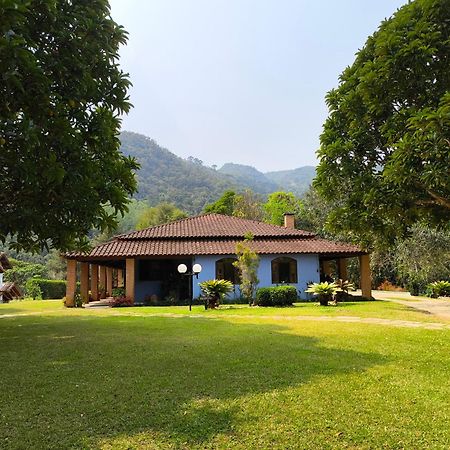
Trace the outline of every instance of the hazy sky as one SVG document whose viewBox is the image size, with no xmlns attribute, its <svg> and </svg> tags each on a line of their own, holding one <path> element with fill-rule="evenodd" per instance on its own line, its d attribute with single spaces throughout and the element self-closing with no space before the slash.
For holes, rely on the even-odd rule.
<svg viewBox="0 0 450 450">
<path fill-rule="evenodd" d="M 132 83 L 131 98 L 134 107 L 123 123 L 123 129 L 141 133 L 153 138 L 162 146 L 183 157 L 192 155 L 201 159 L 208 165 L 230 162 L 252 165 L 263 171 L 286 169 L 315 164 L 321 129 L 328 112 L 323 98 L 327 91 L 337 85 L 339 75 L 345 67 L 353 62 L 355 53 L 384 18 L 388 17 L 407 0 L 110 0 L 113 18 L 129 31 L 129 43 L 121 52 L 121 65 L 130 75 Z"/>
</svg>

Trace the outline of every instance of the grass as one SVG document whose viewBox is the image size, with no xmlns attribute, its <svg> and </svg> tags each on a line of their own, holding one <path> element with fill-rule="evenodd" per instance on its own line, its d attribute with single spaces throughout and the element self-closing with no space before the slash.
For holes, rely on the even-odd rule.
<svg viewBox="0 0 450 450">
<path fill-rule="evenodd" d="M 60 302 L 16 302 L 0 306 L 0 314 L 32 314 L 0 319 L 0 364 L 3 381 L 0 390 L 0 448 L 101 448 L 105 449 L 172 448 L 228 448 L 249 449 L 270 448 L 437 449 L 448 448 L 450 443 L 448 400 L 450 396 L 448 378 L 449 362 L 448 347 L 450 330 L 405 329 L 390 326 L 317 321 L 314 316 L 335 314 L 396 318 L 413 317 L 407 308 L 385 302 L 354 304 L 324 309 L 311 305 L 280 309 L 246 308 L 227 309 L 210 315 L 196 307 L 195 316 L 187 317 L 187 308 L 141 308 L 88 311 L 63 309 Z M 311 320 L 289 321 L 280 316 L 306 314 Z M 173 315 L 169 317 L 152 316 L 155 312 Z"/>
</svg>

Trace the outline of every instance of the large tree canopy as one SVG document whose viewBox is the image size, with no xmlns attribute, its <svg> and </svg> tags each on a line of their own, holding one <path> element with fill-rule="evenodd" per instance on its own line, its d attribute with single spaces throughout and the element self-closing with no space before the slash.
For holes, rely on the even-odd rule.
<svg viewBox="0 0 450 450">
<path fill-rule="evenodd" d="M 126 32 L 111 19 L 108 0 L 35 0 L 31 1 L 3 0 L 0 4 L 0 69 L 2 76 L 0 87 L 0 202 L 1 208 L 0 241 L 5 241 L 7 236 L 13 236 L 17 246 L 28 250 L 50 245 L 63 250 L 80 245 L 91 227 L 103 229 L 114 225 L 116 213 L 126 211 L 127 199 L 136 187 L 133 171 L 137 166 L 133 159 L 125 158 L 120 152 L 118 134 L 121 114 L 130 110 L 127 91 L 130 84 L 128 78 L 118 67 L 118 48 L 126 42 Z"/>
<path fill-rule="evenodd" d="M 327 101 L 330 113 L 325 123 L 318 155 L 320 159 L 315 186 L 324 197 L 335 204 L 329 222 L 336 232 L 351 230 L 368 247 L 376 238 L 388 239 L 404 234 L 409 225 L 421 219 L 432 225 L 447 224 L 450 219 L 450 93 L 450 2 L 446 0 L 416 0 L 401 8 L 392 18 L 382 23 L 379 29 L 358 53 L 354 64 L 341 74 L 339 87 L 328 92 Z"/>
</svg>

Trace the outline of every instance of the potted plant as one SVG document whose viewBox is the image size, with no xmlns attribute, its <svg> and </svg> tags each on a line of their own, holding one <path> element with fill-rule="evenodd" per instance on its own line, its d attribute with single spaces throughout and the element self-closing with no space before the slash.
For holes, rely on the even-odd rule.
<svg viewBox="0 0 450 450">
<path fill-rule="evenodd" d="M 215 279 L 213 280 L 209 280 L 199 283 L 202 293 L 206 300 L 208 307 L 213 309 L 219 306 L 219 303 L 222 298 L 233 290 L 233 284 L 229 281 L 221 279 Z"/>
<path fill-rule="evenodd" d="M 309 285 L 305 292 L 318 296 L 319 302 L 321 306 L 328 306 L 328 303 L 333 300 L 334 295 L 339 289 L 335 282 L 330 283 L 328 282 L 322 282 L 320 283 L 313 283 Z"/>
</svg>

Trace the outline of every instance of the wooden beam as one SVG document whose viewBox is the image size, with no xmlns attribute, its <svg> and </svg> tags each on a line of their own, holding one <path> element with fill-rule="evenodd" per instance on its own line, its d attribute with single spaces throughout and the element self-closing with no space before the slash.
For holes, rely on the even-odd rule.
<svg viewBox="0 0 450 450">
<path fill-rule="evenodd" d="M 370 255 L 363 255 L 359 257 L 360 263 L 360 279 L 361 289 L 363 297 L 371 298 L 371 282 L 370 259 Z"/>
<path fill-rule="evenodd" d="M 120 287 L 124 287 L 124 273 L 123 269 L 117 269 L 117 287 L 122 288 Z"/>
<path fill-rule="evenodd" d="M 75 299 L 76 285 L 76 280 L 77 264 L 76 260 L 72 260 L 68 259 L 67 262 L 66 290 L 66 300 L 65 304 L 67 307 L 71 307 L 75 306 L 74 297 Z"/>
<path fill-rule="evenodd" d="M 125 280 L 126 296 L 130 298 L 134 303 L 135 297 L 135 259 L 131 258 L 127 258 L 129 259 L 126 259 L 126 269 Z"/>
<path fill-rule="evenodd" d="M 113 283 L 113 268 L 111 267 L 107 267 L 106 270 L 106 296 L 110 296 L 112 295 Z"/>
<path fill-rule="evenodd" d="M 348 280 L 347 261 L 347 259 L 345 258 L 339 258 L 338 260 L 338 264 L 339 278 L 343 280 L 343 281 Z"/>
<path fill-rule="evenodd" d="M 99 281 L 98 279 L 99 275 L 99 266 L 96 264 L 92 264 L 91 267 L 91 294 L 94 301 L 100 300 L 99 299 L 99 291 L 98 287 Z"/>
<path fill-rule="evenodd" d="M 102 299 L 106 297 L 106 267 L 104 266 L 100 266 L 99 269 L 99 282 L 100 298 Z"/>
<path fill-rule="evenodd" d="M 332 267 L 331 266 L 331 261 L 322 261 L 322 268 L 324 275 L 328 275 L 331 276 Z"/>
<path fill-rule="evenodd" d="M 88 303 L 89 301 L 89 263 L 84 262 L 80 262 L 80 292 L 83 304 L 84 303 Z"/>
</svg>

